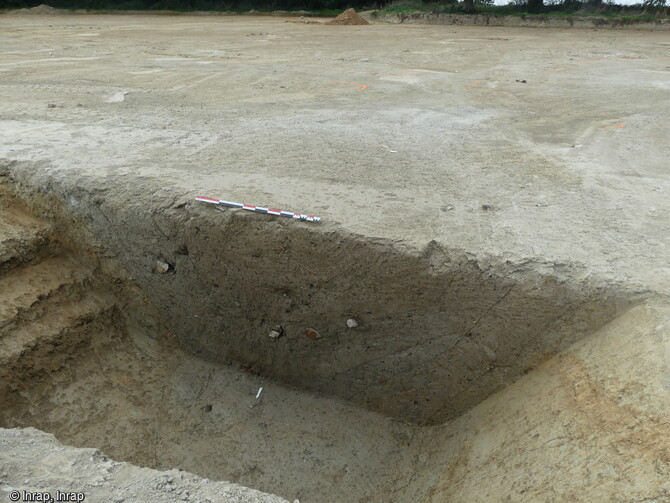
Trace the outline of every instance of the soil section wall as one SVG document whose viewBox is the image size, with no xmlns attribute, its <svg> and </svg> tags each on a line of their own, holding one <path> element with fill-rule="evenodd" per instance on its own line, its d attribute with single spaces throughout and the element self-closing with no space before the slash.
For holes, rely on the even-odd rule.
<svg viewBox="0 0 670 503">
<path fill-rule="evenodd" d="M 424 250 L 402 250 L 389 243 L 338 232 L 320 232 L 318 225 L 215 207 L 193 201 L 194 197 L 164 189 L 147 199 L 147 186 L 134 190 L 109 184 L 91 189 L 48 180 L 49 190 L 86 224 L 105 251 L 138 286 L 164 326 L 188 352 L 215 362 L 238 364 L 294 387 L 348 400 L 369 409 L 416 424 L 435 424 L 456 417 L 586 334 L 596 330 L 634 302 L 636 297 L 614 285 L 601 284 L 577 265 L 560 267 L 534 263 L 488 263 L 462 250 L 442 248 L 433 242 Z M 276 340 L 268 336 L 275 325 L 282 325 L 286 335 Z M 321 337 L 316 341 L 304 335 L 307 329 L 315 329 Z M 12 172 L 25 174 L 26 165 L 15 164 Z M 34 190 L 26 183 L 19 188 L 26 196 Z M 170 267 L 164 274 L 156 268 L 159 262 Z M 358 327 L 348 328 L 349 319 L 357 320 Z"/>
</svg>

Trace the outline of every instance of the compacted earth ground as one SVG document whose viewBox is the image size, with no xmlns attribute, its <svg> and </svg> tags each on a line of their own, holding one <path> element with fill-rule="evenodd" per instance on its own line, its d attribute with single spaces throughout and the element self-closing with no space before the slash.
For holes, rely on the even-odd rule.
<svg viewBox="0 0 670 503">
<path fill-rule="evenodd" d="M 670 363 L 668 118 L 670 43 L 664 32 L 379 25 L 330 25 L 277 17 L 21 15 L 4 14 L 0 18 L 0 429 L 0 487 L 8 499 L 31 491 L 81 493 L 91 501 L 297 501 L 303 502 L 670 501 Z M 318 223 L 197 202 L 196 195 L 319 216 Z"/>
</svg>

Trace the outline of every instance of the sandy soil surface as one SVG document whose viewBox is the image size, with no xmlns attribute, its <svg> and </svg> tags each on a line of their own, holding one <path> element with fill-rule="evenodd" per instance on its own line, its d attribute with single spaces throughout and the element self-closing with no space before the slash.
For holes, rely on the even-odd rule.
<svg viewBox="0 0 670 503">
<path fill-rule="evenodd" d="M 63 446 L 52 435 L 30 428 L 25 429 L 0 430 L 0 479 L 3 485 L 2 492 L 7 501 L 31 501 L 25 495 L 31 495 L 37 501 L 58 501 L 56 497 L 67 498 L 60 501 L 93 501 L 122 503 L 128 501 L 140 501 L 152 503 L 182 501 L 229 503 L 289 503 L 283 499 L 229 483 L 209 481 L 178 470 L 160 472 L 110 460 L 106 455 L 96 449 L 76 449 Z"/>
<path fill-rule="evenodd" d="M 401 246 L 420 249 L 433 239 L 478 255 L 516 260 L 537 255 L 559 264 L 579 260 L 598 273 L 623 278 L 663 292 L 668 286 L 668 181 L 663 175 L 668 153 L 667 91 L 670 81 L 667 35 L 661 33 L 374 25 L 358 27 L 304 25 L 279 18 L 222 17 L 68 16 L 30 17 L 2 16 L 3 52 L 0 58 L 0 82 L 5 98 L 0 106 L 1 158 L 48 160 L 57 176 L 94 179 L 109 178 L 120 184 L 176 187 L 189 196 L 201 193 L 220 198 L 314 214 L 323 217 L 322 229 L 339 229 L 395 241 Z"/>
<path fill-rule="evenodd" d="M 543 30 L 440 26 L 328 26 L 296 23 L 281 18 L 105 16 L 1 17 L 0 173 L 22 183 L 23 196 L 36 186 L 55 194 L 107 242 L 102 258 L 121 262 L 116 281 L 137 282 L 178 338 L 192 329 L 205 335 L 187 348 L 205 357 L 197 343 L 221 343 L 221 360 L 247 361 L 252 349 L 263 371 L 283 381 L 314 379 L 313 395 L 268 385 L 263 403 L 256 407 L 252 395 L 264 380 L 183 355 L 115 320 L 104 298 L 89 309 L 101 317 L 96 330 L 119 340 L 76 367 L 59 366 L 22 383 L 21 403 L 2 423 L 74 432 L 67 442 L 104 444 L 124 457 L 163 468 L 188 461 L 200 475 L 208 471 L 199 454 L 217 448 L 198 436 L 195 450 L 181 443 L 193 430 L 228 443 L 226 449 L 260 436 L 267 439 L 214 473 L 291 497 L 304 494 L 308 503 L 326 491 L 333 501 L 344 501 L 350 489 L 357 501 L 400 501 L 625 501 L 667 497 L 668 449 L 664 442 L 668 404 L 668 314 L 663 305 L 670 287 L 667 157 L 667 94 L 670 78 L 667 36 L 662 33 Z M 437 427 L 417 428 L 318 395 L 333 391 L 329 372 L 348 362 L 338 386 L 374 411 L 376 406 L 420 424 L 425 416 L 408 414 L 400 399 L 403 383 L 432 385 L 409 390 L 416 406 L 447 421 L 443 408 L 487 378 L 490 386 L 459 405 L 456 415 L 480 403 L 462 416 Z M 312 224 L 185 204 L 198 194 L 318 215 L 323 222 Z M 319 318 L 326 327 L 320 343 L 290 335 L 270 347 L 265 326 L 280 314 L 296 325 Z M 14 242 L 27 241 L 38 260 L 43 222 L 21 215 L 14 230 L 3 231 L 1 257 L 12 259 Z M 310 470 L 288 479 L 279 466 L 258 468 L 253 461 L 276 448 L 279 460 L 294 468 L 308 455 Z M 536 369 L 550 346 L 554 352 L 619 315 L 602 329 Z M 436 403 L 456 362 L 459 380 L 445 402 Z M 120 443 L 125 431 L 156 442 L 144 451 L 134 443 Z M 438 360 L 426 375 L 411 374 L 426 355 Z M 350 331 L 344 323 L 360 305 L 361 331 Z M 18 268 L 6 273 L 19 285 L 34 277 Z M 158 415 L 171 435 L 171 446 L 154 430 Z M 254 281 L 238 298 L 227 294 L 235 283 Z M 123 421 L 115 426 L 104 415 L 116 403 Z M 156 274 L 157 259 L 170 262 L 176 274 Z M 66 405 L 92 411 L 78 424 Z M 482 398 L 525 373 L 515 384 L 482 402 Z M 192 289 L 195 279 L 206 281 L 206 297 Z M 72 344 L 86 340 L 79 322 Z M 229 433 L 246 420 L 250 426 L 235 436 Z M 18 309 L 2 314 L 10 319 L 24 314 Z M 636 307 L 619 300 L 624 290 Z M 553 322 L 570 333 L 547 330 Z M 0 291 L 14 302 L 14 288 Z M 147 375 L 147 389 L 133 381 Z M 533 347 L 534 336 L 550 345 Z M 236 406 L 218 406 L 221 396 Z M 357 460 L 359 443 L 367 451 Z"/>
</svg>

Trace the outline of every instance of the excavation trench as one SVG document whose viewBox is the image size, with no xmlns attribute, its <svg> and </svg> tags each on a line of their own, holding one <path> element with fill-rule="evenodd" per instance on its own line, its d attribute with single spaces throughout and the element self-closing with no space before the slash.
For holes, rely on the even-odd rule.
<svg viewBox="0 0 670 503">
<path fill-rule="evenodd" d="M 177 467 L 213 479 L 229 480 L 303 502 L 409 501 L 403 492 L 412 479 L 433 426 L 454 419 L 553 355 L 608 322 L 640 299 L 621 289 L 605 285 L 576 265 L 490 260 L 433 242 L 418 252 L 324 227 L 194 203 L 192 196 L 166 192 L 150 199 L 116 191 L 113 186 L 94 191 L 49 182 L 49 187 L 17 182 L 5 173 L 1 194 L 0 335 L 0 427 L 33 426 L 52 433 L 67 444 L 98 447 L 117 459 L 161 469 Z M 283 328 L 283 337 L 268 337 L 277 324 Z M 308 328 L 321 334 L 317 340 L 304 335 Z"/>
</svg>

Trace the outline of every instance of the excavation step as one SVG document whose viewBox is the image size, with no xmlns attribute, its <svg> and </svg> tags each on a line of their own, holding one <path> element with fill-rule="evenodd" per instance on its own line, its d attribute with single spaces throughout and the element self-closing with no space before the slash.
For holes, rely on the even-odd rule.
<svg viewBox="0 0 670 503">
<path fill-rule="evenodd" d="M 0 210 L 0 270 L 11 264 L 24 262 L 31 259 L 48 243 L 51 230 L 49 225 L 13 208 Z"/>
<path fill-rule="evenodd" d="M 62 288 L 83 283 L 90 275 L 90 271 L 78 264 L 68 257 L 53 257 L 36 264 L 12 270 L 2 277 L 0 283 L 0 328 L 7 326 L 18 316 L 27 311 L 41 300 L 53 295 L 56 291 Z"/>
<path fill-rule="evenodd" d="M 92 321 L 114 306 L 115 301 L 112 296 L 102 293 L 88 292 L 85 297 L 77 301 L 62 304 L 49 311 L 43 316 L 38 319 L 23 324 L 18 328 L 0 338 L 0 360 L 4 364 L 16 359 L 27 351 L 34 350 L 53 349 L 53 345 L 61 343 L 60 338 L 70 330 Z"/>
</svg>

